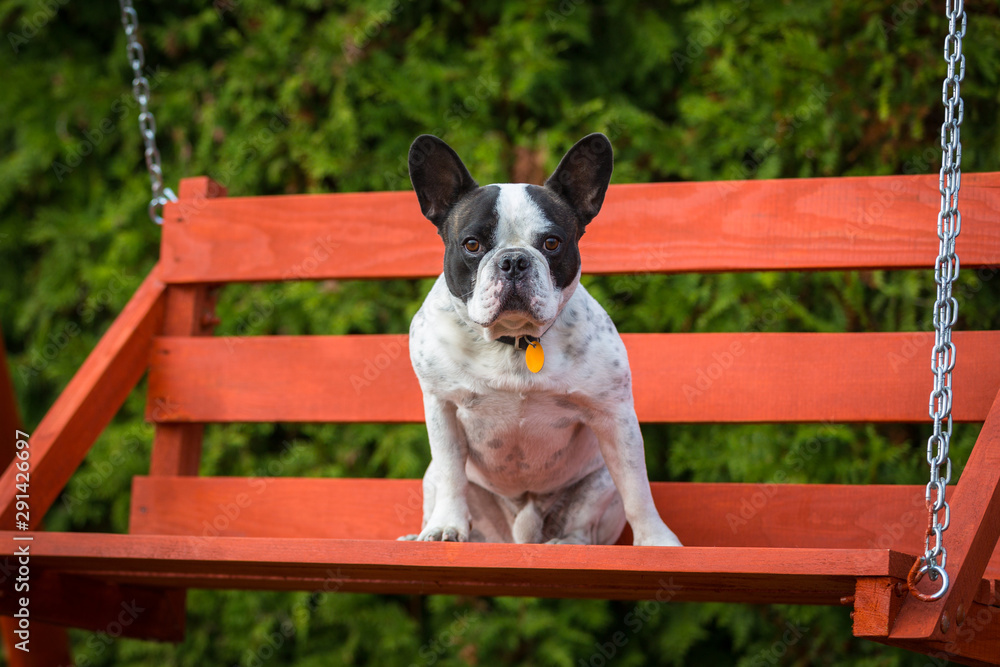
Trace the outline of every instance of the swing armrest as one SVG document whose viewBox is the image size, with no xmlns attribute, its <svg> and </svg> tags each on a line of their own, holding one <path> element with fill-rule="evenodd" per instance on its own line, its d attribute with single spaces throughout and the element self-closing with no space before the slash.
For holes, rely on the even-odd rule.
<svg viewBox="0 0 1000 667">
<path fill-rule="evenodd" d="M 166 286 L 161 280 L 158 265 L 152 270 L 31 435 L 27 475 L 16 468 L 17 458 L 8 465 L 0 481 L 0 526 L 15 526 L 16 484 L 27 480 L 30 509 L 29 527 L 35 530 L 41 523 L 42 519 L 100 434 L 121 406 L 148 367 L 152 342 L 162 325 Z"/>
</svg>

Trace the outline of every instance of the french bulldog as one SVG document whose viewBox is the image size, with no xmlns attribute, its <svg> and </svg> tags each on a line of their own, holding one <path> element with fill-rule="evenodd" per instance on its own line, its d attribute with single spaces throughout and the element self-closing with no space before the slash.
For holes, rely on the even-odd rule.
<svg viewBox="0 0 1000 667">
<path fill-rule="evenodd" d="M 435 225 L 445 245 L 443 271 L 410 324 L 410 358 L 421 387 L 432 459 L 423 479 L 422 532 L 399 539 L 531 543 L 614 544 L 629 520 L 636 545 L 681 546 L 677 537 L 662 521 L 654 505 L 647 476 L 642 437 L 633 402 L 630 370 L 625 347 L 610 317 L 580 283 L 581 262 L 578 244 L 587 226 L 600 211 L 613 169 L 613 150 L 607 137 L 597 132 L 582 139 L 569 150 L 543 186 L 527 184 L 478 185 L 454 150 L 439 138 L 423 134 L 412 143 L 408 158 L 410 176 L 422 213 Z"/>
</svg>

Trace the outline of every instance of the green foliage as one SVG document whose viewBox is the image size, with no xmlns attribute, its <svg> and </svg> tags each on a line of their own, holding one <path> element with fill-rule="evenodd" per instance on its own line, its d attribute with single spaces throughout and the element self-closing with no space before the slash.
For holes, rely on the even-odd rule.
<svg viewBox="0 0 1000 667">
<path fill-rule="evenodd" d="M 617 150 L 614 183 L 932 172 L 937 168 L 944 20 L 938 7 L 922 2 L 677 2 L 499 2 L 240 0 L 155 2 L 139 5 L 167 185 L 186 175 L 210 174 L 236 195 L 408 189 L 404 155 L 414 135 L 432 131 L 456 147 L 480 182 L 541 179 L 576 138 L 593 131 L 606 131 Z M 157 258 L 159 230 L 145 218 L 148 187 L 116 4 L 1 0 L 0 24 L 7 43 L 0 51 L 0 319 L 26 424 L 34 427 Z M 612 664 L 923 665 L 925 659 L 852 639 L 846 609 L 775 606 L 196 591 L 189 596 L 188 638 L 176 647 L 73 631 L 73 650 L 80 665 L 559 665 L 600 664 L 601 648 L 621 633 Z M 586 277 L 586 283 L 624 331 L 882 331 L 927 329 L 932 293 L 929 272 L 897 272 Z M 920 482 L 927 425 L 821 426 L 646 425 L 647 454 L 652 479 L 769 482 L 781 471 L 786 481 L 866 483 Z M 424 430 L 414 426 L 278 424 L 217 426 L 207 429 L 202 474 L 237 475 L 418 477 L 429 460 Z M 226 287 L 219 308 L 223 335 L 403 332 L 430 283 L 335 282 Z M 142 420 L 144 392 L 141 386 L 97 443 L 46 520 L 52 530 L 123 531 L 127 525 L 130 477 L 146 471 L 152 431 Z M 970 171 L 1000 170 L 998 2 L 969 6 L 963 167 Z M 965 270 L 959 287 L 961 329 L 995 328 L 1000 318 L 1000 281 Z M 959 425 L 954 439 L 957 469 L 965 461 L 979 427 Z M 844 373 L 865 374 L 844 358 Z"/>
</svg>

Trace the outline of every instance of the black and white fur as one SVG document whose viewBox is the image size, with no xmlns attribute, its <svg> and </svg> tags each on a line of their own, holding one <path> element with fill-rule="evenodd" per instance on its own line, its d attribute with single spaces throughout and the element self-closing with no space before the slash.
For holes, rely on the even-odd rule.
<svg viewBox="0 0 1000 667">
<path fill-rule="evenodd" d="M 601 207 L 613 168 L 612 146 L 603 134 L 592 134 L 579 141 L 564 157 L 544 186 L 509 184 L 478 186 L 454 151 L 440 139 L 426 134 L 415 139 L 409 154 L 410 176 L 423 213 L 436 225 L 445 245 L 444 270 L 412 321 L 410 331 L 411 360 L 422 389 L 432 460 L 423 479 L 424 504 L 422 532 L 402 538 L 435 541 L 541 542 L 587 544 L 614 544 L 628 519 L 637 545 L 680 546 L 680 542 L 659 517 L 649 489 L 641 433 L 634 409 L 627 353 L 611 319 L 581 284 L 578 241 Z M 525 351 L 499 341 L 499 337 L 540 336 L 546 359 L 541 371 L 533 375 L 525 365 Z"/>
</svg>

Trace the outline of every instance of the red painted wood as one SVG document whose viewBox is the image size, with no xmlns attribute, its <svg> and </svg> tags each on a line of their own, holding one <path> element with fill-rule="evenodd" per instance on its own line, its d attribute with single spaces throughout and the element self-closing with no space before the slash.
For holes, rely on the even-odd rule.
<svg viewBox="0 0 1000 667">
<path fill-rule="evenodd" d="M 55 582 L 51 600 L 96 580 L 102 586 L 252 588 L 639 598 L 833 604 L 854 591 L 856 577 L 905 578 L 919 533 L 912 489 L 707 485 L 653 486 L 660 510 L 689 547 L 680 550 L 532 545 L 402 543 L 384 539 L 279 538 L 309 505 L 309 526 L 355 536 L 419 521 L 419 506 L 411 507 L 416 482 L 355 480 L 268 480 L 262 496 L 243 498 L 234 486 L 250 481 L 157 477 L 136 480 L 132 523 L 139 532 L 196 532 L 226 516 L 225 536 L 242 530 L 262 537 L 134 535 L 36 534 L 32 555 L 42 581 Z M 180 202 L 167 206 L 161 266 L 144 284 L 33 435 L 33 473 L 44 480 L 32 489 L 37 522 L 141 374 L 162 318 L 164 282 L 197 284 L 176 294 L 196 294 L 209 282 L 283 279 L 419 277 L 440 272 L 441 242 L 418 212 L 413 193 L 294 196 L 212 200 L 221 190 L 204 178 L 183 181 Z M 591 273 L 927 267 L 937 248 L 919 220 L 934 220 L 939 199 L 933 176 L 613 186 L 602 214 L 583 239 L 584 268 Z M 628 337 L 639 414 L 646 421 L 924 421 L 929 337 L 925 334 L 715 334 Z M 165 337 L 156 342 L 148 413 L 163 424 L 162 434 L 192 433 L 189 421 L 419 421 L 423 415 L 402 337 L 360 337 L 197 340 Z M 982 593 L 981 572 L 997 577 L 999 422 L 994 414 L 988 422 L 952 502 L 956 585 L 945 606 Z M 962 260 L 965 268 L 1000 265 L 1000 228 L 989 223 L 1000 213 L 1000 174 L 971 174 L 964 177 Z M 1000 332 L 969 332 L 955 336 L 963 358 L 956 375 L 957 420 L 981 421 L 1000 386 L 996 353 Z M 911 644 L 937 620 L 933 608 L 917 609 L 907 598 L 889 642 Z M 155 472 L 190 470 L 189 439 L 164 437 L 175 451 L 153 468 Z M 955 654 L 975 662 L 996 649 L 1000 635 L 993 625 Z M 13 469 L 0 480 L 0 519 L 11 525 Z M 0 532 L 0 555 L 11 553 L 11 534 Z M 846 378 L 845 357 L 867 372 Z M 372 496 L 396 502 L 375 508 Z M 938 642 L 955 641 L 955 627 Z"/>
<path fill-rule="evenodd" d="M 948 570 L 951 580 L 949 589 L 940 600 L 926 604 L 912 598 L 905 602 L 891 636 L 897 639 L 941 638 L 945 633 L 941 628 L 940 620 L 944 614 L 955 620 L 959 604 L 968 609 L 979 588 L 981 579 L 1000 538 L 1000 396 L 997 396 L 956 488 L 949 498 L 951 509 L 951 524 L 944 536 L 944 544 L 948 551 Z M 935 590 L 931 586 L 923 590 Z"/>
<path fill-rule="evenodd" d="M 959 627 L 952 619 L 947 635 L 938 640 L 925 640 L 899 639 L 892 636 L 885 638 L 871 637 L 874 641 L 933 656 L 937 664 L 954 663 L 976 667 L 987 667 L 1000 665 L 1000 611 L 995 607 L 988 607 L 972 602 L 967 614 L 968 623 Z"/>
<path fill-rule="evenodd" d="M 40 572 L 69 569 L 81 575 L 121 583 L 207 588 L 247 588 L 293 590 L 324 590 L 483 595 L 679 600 L 716 600 L 832 604 L 853 591 L 855 576 L 904 576 L 911 556 L 888 550 L 745 549 L 603 546 L 430 543 L 387 540 L 332 540 L 123 535 L 79 533 L 39 533 L 33 545 L 33 564 Z M 0 532 L 0 555 L 11 552 L 11 532 Z"/>
<path fill-rule="evenodd" d="M 927 392 L 930 385 L 929 354 L 933 339 L 931 333 L 761 334 L 627 334 L 623 336 L 630 356 L 637 413 L 643 422 L 846 422 L 927 421 Z M 423 418 L 422 397 L 410 364 L 406 336 L 367 335 L 330 337 L 159 338 L 155 341 L 149 385 L 149 418 L 160 422 L 297 421 L 420 422 Z M 954 375 L 956 421 L 982 421 L 1000 385 L 1000 332 L 958 332 L 954 337 L 962 359 Z M 865 372 L 845 372 L 846 361 Z"/>
<path fill-rule="evenodd" d="M 157 424 L 151 456 L 150 475 L 196 475 L 200 463 L 203 434 L 203 423 L 184 424 Z M 195 336 L 210 333 L 211 329 L 203 325 L 203 317 L 214 317 L 214 305 L 208 297 L 208 289 L 203 285 L 174 285 L 167 288 L 163 328 L 160 334 L 168 336 Z"/>
<path fill-rule="evenodd" d="M 0 619 L 0 633 L 7 662 L 10 667 L 47 667 L 70 664 L 69 641 L 65 628 L 49 625 L 34 617 L 31 623 L 27 653 L 13 647 L 23 639 L 13 634 L 19 627 L 19 620 L 4 615 Z M 4 441 L 0 445 L 0 464 L 6 467 L 13 459 L 16 452 L 14 433 L 23 427 L 8 369 L 2 329 L 0 329 L 0 435 Z M 5 559 L 4 567 L 13 567 L 11 560 Z M 8 613 L 15 613 L 17 609 L 11 609 Z"/>
<path fill-rule="evenodd" d="M 13 635 L 14 630 L 18 629 L 18 620 L 8 616 L 1 616 L 0 621 L 0 630 L 4 637 L 4 652 L 8 667 L 49 667 L 67 665 L 72 665 L 67 632 L 65 628 L 38 620 L 30 624 L 29 653 L 13 648 L 13 643 L 22 640 Z"/>
<path fill-rule="evenodd" d="M 201 176 L 181 179 L 178 189 L 178 200 L 185 201 L 196 205 L 200 200 L 222 198 L 227 197 L 227 188 L 209 177 Z"/>
<path fill-rule="evenodd" d="M 862 577 L 857 580 L 853 614 L 853 633 L 855 637 L 876 638 L 884 638 L 888 636 L 897 614 L 907 593 L 904 580 L 887 577 Z"/>
<path fill-rule="evenodd" d="M 169 478 L 137 477 L 133 479 L 130 533 L 199 536 L 346 539 L 391 539 L 419 531 L 422 513 L 421 480 L 294 478 Z M 921 553 L 926 520 L 922 486 L 882 485 L 849 486 L 831 485 L 679 483 L 652 482 L 653 496 L 663 518 L 687 546 L 709 547 L 890 549 L 908 553 Z M 986 577 L 1000 576 L 1000 549 L 994 551 Z M 631 543 L 627 529 L 620 543 Z"/>
<path fill-rule="evenodd" d="M 162 336 L 202 336 L 211 334 L 217 321 L 215 314 L 216 291 L 205 285 L 195 285 L 172 285 L 167 290 Z M 149 473 L 155 475 L 197 475 L 200 463 L 203 434 L 203 423 L 185 424 L 157 424 L 154 439 Z M 226 188 L 207 177 L 182 179 L 179 188 L 181 200 L 199 203 L 207 200 L 226 196 Z"/>
<path fill-rule="evenodd" d="M 999 582 L 995 579 L 990 578 L 982 580 L 975 596 L 975 602 L 987 606 L 1000 607 L 1000 592 L 997 587 Z M 987 571 L 990 571 L 990 566 L 987 566 Z"/>
<path fill-rule="evenodd" d="M 172 336 L 196 336 L 211 335 L 218 320 L 215 316 L 216 290 L 205 284 L 191 285 L 171 285 L 166 291 L 162 330 L 158 334 Z M 204 423 L 166 424 L 156 424 L 150 463 L 150 475 L 198 475 L 201 457 Z M 180 634 L 177 640 L 183 640 L 187 592 L 181 589 L 158 589 L 161 607 L 168 600 L 173 603 L 163 613 L 157 627 L 168 633 Z M 226 189 L 209 177 L 183 179 L 179 186 L 179 198 L 187 202 L 199 203 L 209 199 L 226 197 Z"/>
<path fill-rule="evenodd" d="M 69 660 L 41 662 L 35 654 L 46 655 L 51 634 L 44 634 L 40 626 L 62 631 L 65 647 L 69 649 L 64 628 L 55 626 L 64 626 L 104 633 L 111 636 L 179 642 L 184 640 L 186 591 L 176 588 L 164 589 L 150 586 L 100 581 L 94 578 L 43 569 L 35 570 L 33 545 L 30 600 L 31 636 L 30 649 L 35 662 L 29 664 L 47 667 L 72 664 Z M 15 612 L 15 597 L 3 595 L 0 599 L 0 611 L 9 614 Z"/>
<path fill-rule="evenodd" d="M 784 180 L 612 185 L 600 216 L 590 225 L 580 247 L 586 273 L 681 272 L 863 268 L 923 268 L 931 265 L 937 251 L 937 238 L 927 232 L 939 212 L 937 176 L 848 177 Z M 431 223 L 422 217 L 413 192 L 387 192 L 230 198 L 223 199 L 187 198 L 165 207 L 161 255 L 165 281 L 175 283 L 340 278 L 425 277 L 441 272 L 443 247 Z M 1000 213 L 1000 173 L 963 174 L 962 191 L 963 230 L 960 245 L 963 268 L 1000 264 L 1000 228 L 993 224 Z"/>
<path fill-rule="evenodd" d="M 147 368 L 153 337 L 160 328 L 162 313 L 162 298 L 165 287 L 155 269 L 144 281 L 38 426 L 32 431 L 30 480 L 31 500 L 30 524 L 33 528 L 39 525 L 44 515 L 78 466 L 98 435 L 111 419 Z M 0 527 L 14 527 L 15 468 L 12 463 L 0 478 Z"/>
</svg>

